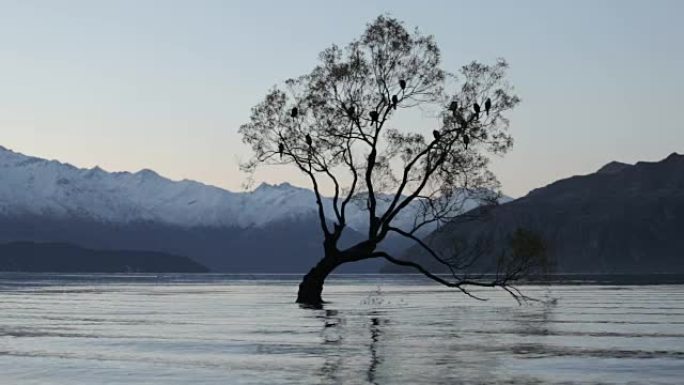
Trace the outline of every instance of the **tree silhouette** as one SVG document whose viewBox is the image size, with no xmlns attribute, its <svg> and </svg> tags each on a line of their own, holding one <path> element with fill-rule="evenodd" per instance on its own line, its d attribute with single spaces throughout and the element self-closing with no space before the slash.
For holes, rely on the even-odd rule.
<svg viewBox="0 0 684 385">
<path fill-rule="evenodd" d="M 468 293 L 466 286 L 503 287 L 511 292 L 508 284 L 524 271 L 505 268 L 488 280 L 476 279 L 460 272 L 457 256 L 443 256 L 418 236 L 420 231 L 445 222 L 461 213 L 464 193 L 489 202 L 497 199 L 498 181 L 487 168 L 489 155 L 505 153 L 512 145 L 505 114 L 520 102 L 505 79 L 507 64 L 502 58 L 492 65 L 473 62 L 462 67 L 457 75 L 441 69 L 440 52 L 432 36 L 427 36 L 416 30 L 410 33 L 399 20 L 382 15 L 368 25 L 364 33 L 345 47 L 334 45 L 321 52 L 319 64 L 308 74 L 285 81 L 284 87 L 272 89 L 261 103 L 253 107 L 250 121 L 239 128 L 244 140 L 253 149 L 253 158 L 242 166 L 251 173 L 260 165 L 292 165 L 308 177 L 315 193 L 318 217 L 324 237 L 322 258 L 305 276 L 300 284 L 297 302 L 310 305 L 320 305 L 323 285 L 327 276 L 341 264 L 372 258 L 383 258 L 392 263 L 411 267 L 440 283 Z M 449 267 L 452 276 L 444 277 L 432 274 L 415 261 L 401 259 L 382 249 L 382 243 L 390 233 L 404 237 L 423 247 L 430 256 Z M 367 212 L 367 232 L 364 240 L 346 248 L 339 247 L 339 240 L 347 228 L 349 205 L 360 203 Z M 400 110 L 414 110 L 434 114 L 439 128 L 407 130 L 390 126 Z M 411 229 L 396 226 L 397 216 L 409 206 L 417 208 Z M 328 185 L 332 196 L 332 206 L 324 205 L 321 190 Z"/>
</svg>

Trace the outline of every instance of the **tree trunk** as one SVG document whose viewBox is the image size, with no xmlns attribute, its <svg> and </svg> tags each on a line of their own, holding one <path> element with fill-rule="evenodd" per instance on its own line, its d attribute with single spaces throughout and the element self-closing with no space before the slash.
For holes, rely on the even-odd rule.
<svg viewBox="0 0 684 385">
<path fill-rule="evenodd" d="M 323 301 L 321 296 L 325 279 L 332 271 L 342 263 L 338 257 L 327 255 L 317 263 L 303 278 L 300 284 L 296 303 L 317 308 L 322 307 Z"/>
</svg>

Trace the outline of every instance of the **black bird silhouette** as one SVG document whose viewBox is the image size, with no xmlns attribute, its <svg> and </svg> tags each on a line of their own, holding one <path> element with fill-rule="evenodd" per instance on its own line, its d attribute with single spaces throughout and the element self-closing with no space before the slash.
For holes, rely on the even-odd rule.
<svg viewBox="0 0 684 385">
<path fill-rule="evenodd" d="M 435 140 L 440 140 L 441 136 L 441 135 L 438 130 L 433 130 L 433 136 Z"/>
<path fill-rule="evenodd" d="M 399 80 L 399 84 L 401 89 L 404 90 L 406 86 L 406 81 L 404 79 L 400 79 L 402 80 Z"/>
<path fill-rule="evenodd" d="M 293 107 L 291 111 L 291 116 L 292 118 L 296 118 L 298 114 L 298 109 L 297 107 Z"/>
<path fill-rule="evenodd" d="M 354 106 L 350 106 L 347 111 L 349 116 L 352 118 L 354 118 L 355 112 L 355 108 Z"/>
<path fill-rule="evenodd" d="M 474 103 L 473 107 L 475 112 L 475 113 L 479 115 L 480 111 L 480 107 L 478 103 Z"/>
<path fill-rule="evenodd" d="M 491 107 L 491 99 L 489 98 L 487 98 L 484 105 L 487 116 L 489 116 L 489 114 Z"/>
<path fill-rule="evenodd" d="M 455 113 L 457 111 L 458 107 L 458 103 L 456 101 L 452 101 L 450 104 L 448 109 L 453 112 Z"/>
<path fill-rule="evenodd" d="M 308 134 L 306 134 L 305 139 L 308 146 L 311 147 L 312 143 L 312 139 L 310 135 Z"/>
<path fill-rule="evenodd" d="M 465 146 L 466 150 L 470 141 L 470 139 L 468 135 L 464 135 L 463 138 L 463 142 Z"/>
<path fill-rule="evenodd" d="M 372 122 L 377 122 L 379 117 L 379 113 L 376 111 L 371 111 L 369 114 Z"/>
<path fill-rule="evenodd" d="M 279 143 L 278 151 L 280 156 L 280 158 L 282 158 L 284 150 L 284 146 L 283 143 Z"/>
<path fill-rule="evenodd" d="M 393 107 L 396 111 L 397 108 L 398 101 L 398 97 L 397 95 L 393 95 L 392 97 L 392 101 Z"/>
</svg>

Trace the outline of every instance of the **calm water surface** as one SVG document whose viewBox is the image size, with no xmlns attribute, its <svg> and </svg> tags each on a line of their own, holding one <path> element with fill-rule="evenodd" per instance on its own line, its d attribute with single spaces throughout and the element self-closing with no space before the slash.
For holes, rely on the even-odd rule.
<svg viewBox="0 0 684 385">
<path fill-rule="evenodd" d="M 331 303 L 323 310 L 301 309 L 293 303 L 297 282 L 293 277 L 194 275 L 161 276 L 43 275 L 0 274 L 0 384 L 325 384 L 329 383 L 378 384 L 682 384 L 684 380 L 684 285 L 638 286 L 524 286 L 525 293 L 548 302 L 520 306 L 510 297 L 494 290 L 477 292 L 491 299 L 482 303 L 417 278 L 378 276 L 349 276 L 332 279 L 324 294 Z"/>
</svg>

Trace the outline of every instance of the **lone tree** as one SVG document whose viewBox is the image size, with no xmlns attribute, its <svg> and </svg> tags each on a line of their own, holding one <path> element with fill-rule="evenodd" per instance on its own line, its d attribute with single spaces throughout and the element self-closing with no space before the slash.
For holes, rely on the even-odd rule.
<svg viewBox="0 0 684 385">
<path fill-rule="evenodd" d="M 433 280 L 468 294 L 467 286 L 501 287 L 516 295 L 516 290 L 508 285 L 522 274 L 529 264 L 529 257 L 499 258 L 501 265 L 496 275 L 474 277 L 462 272 L 463 261 L 454 255 L 444 255 L 419 237 L 420 230 L 447 221 L 460 213 L 463 193 L 492 195 L 499 188 L 496 179 L 487 169 L 488 155 L 505 153 L 512 146 L 512 139 L 506 132 L 508 121 L 504 115 L 520 102 L 505 79 L 506 63 L 503 59 L 491 65 L 473 62 L 461 68 L 458 74 L 447 73 L 440 66 L 440 52 L 432 36 L 408 31 L 401 21 L 382 15 L 368 25 L 361 37 L 344 47 L 333 45 L 322 52 L 317 66 L 308 74 L 285 81 L 284 87 L 272 89 L 261 103 L 253 107 L 250 121 L 239 128 L 244 142 L 251 146 L 254 157 L 242 166 L 249 172 L 262 165 L 283 165 L 295 167 L 310 179 L 316 199 L 318 217 L 323 235 L 324 257 L 304 276 L 299 288 L 297 302 L 318 307 L 323 303 L 321 296 L 325 278 L 341 264 L 380 257 L 394 264 L 411 267 Z M 452 272 L 448 277 L 433 274 L 416 261 L 401 259 L 382 249 L 382 242 L 392 233 L 413 241 Z M 340 247 L 340 238 L 347 229 L 350 206 L 360 202 L 367 213 L 367 231 L 363 240 L 350 247 Z M 437 121 L 434 131 L 423 129 L 408 130 L 391 127 L 398 110 L 419 109 L 423 115 L 432 111 Z M 396 226 L 397 215 L 409 207 L 417 208 L 412 228 Z M 332 204 L 328 205 L 320 190 L 329 185 Z"/>
</svg>

